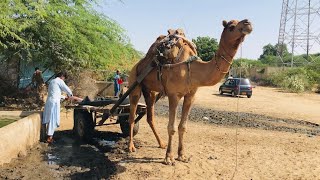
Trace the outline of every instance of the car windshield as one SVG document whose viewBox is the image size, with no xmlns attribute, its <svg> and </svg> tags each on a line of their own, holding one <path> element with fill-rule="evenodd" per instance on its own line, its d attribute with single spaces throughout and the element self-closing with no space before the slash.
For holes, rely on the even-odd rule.
<svg viewBox="0 0 320 180">
<path fill-rule="evenodd" d="M 239 81 L 240 81 L 240 85 L 250 85 L 250 83 L 249 79 L 237 79 L 236 83 L 237 81 L 237 85 L 239 85 Z"/>
</svg>

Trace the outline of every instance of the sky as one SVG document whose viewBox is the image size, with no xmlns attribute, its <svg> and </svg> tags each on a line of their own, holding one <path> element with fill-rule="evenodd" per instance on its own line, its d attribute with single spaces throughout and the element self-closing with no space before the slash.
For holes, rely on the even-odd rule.
<svg viewBox="0 0 320 180">
<path fill-rule="evenodd" d="M 97 10 L 119 23 L 119 25 L 125 29 L 128 36 L 135 49 L 145 54 L 151 45 L 159 35 L 167 35 L 167 30 L 180 28 L 184 29 L 187 38 L 191 40 L 199 36 L 208 36 L 219 41 L 223 28 L 222 23 L 223 19 L 228 21 L 234 19 L 238 20 L 249 19 L 253 25 L 253 32 L 247 36 L 242 46 L 238 51 L 236 58 L 240 58 L 257 59 L 262 53 L 262 48 L 269 43 L 273 45 L 277 44 L 278 38 L 280 21 L 282 4 L 282 0 L 203 0 L 194 1 L 190 0 L 177 0 L 173 1 L 167 0 L 137 0 L 133 1 L 127 0 L 108 0 L 107 2 L 100 4 Z"/>
</svg>

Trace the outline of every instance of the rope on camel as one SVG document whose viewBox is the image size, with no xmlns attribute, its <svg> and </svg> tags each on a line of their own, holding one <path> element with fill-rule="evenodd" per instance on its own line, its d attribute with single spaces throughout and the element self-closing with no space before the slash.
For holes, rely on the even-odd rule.
<svg viewBox="0 0 320 180">
<path fill-rule="evenodd" d="M 238 94 L 237 101 L 237 108 L 236 106 L 237 112 L 237 116 L 236 127 L 235 144 L 235 166 L 233 174 L 231 178 L 233 180 L 238 169 L 238 128 L 240 120 L 239 105 L 240 96 Z M 240 68 L 239 78 L 241 79 L 242 76 L 241 77 L 241 72 L 242 68 L 241 70 L 242 53 L 242 42 L 240 45 L 240 65 L 239 70 Z M 239 81 L 239 86 L 241 85 L 240 84 L 241 80 L 240 79 Z M 240 90 L 240 86 L 239 88 L 239 92 Z"/>
</svg>

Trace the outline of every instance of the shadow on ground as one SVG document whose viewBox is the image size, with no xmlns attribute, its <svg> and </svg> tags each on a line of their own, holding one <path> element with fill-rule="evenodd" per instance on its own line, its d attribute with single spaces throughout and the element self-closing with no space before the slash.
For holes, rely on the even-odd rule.
<svg viewBox="0 0 320 180">
<path fill-rule="evenodd" d="M 61 178 L 67 177 L 73 179 L 109 179 L 114 174 L 123 172 L 125 169 L 121 167 L 116 165 L 116 162 L 113 162 L 108 159 L 108 153 L 114 151 L 114 147 L 109 144 L 105 144 L 105 142 L 114 142 L 114 144 L 118 144 L 117 140 L 118 141 L 123 139 L 122 135 L 118 133 L 108 132 L 102 132 L 96 131 L 95 137 L 100 137 L 95 139 L 89 144 L 82 142 L 75 141 L 72 131 L 68 130 L 69 131 L 59 131 L 54 134 L 56 141 L 51 145 L 50 145 L 48 150 L 43 152 L 43 157 L 54 170 L 61 174 Z"/>
</svg>

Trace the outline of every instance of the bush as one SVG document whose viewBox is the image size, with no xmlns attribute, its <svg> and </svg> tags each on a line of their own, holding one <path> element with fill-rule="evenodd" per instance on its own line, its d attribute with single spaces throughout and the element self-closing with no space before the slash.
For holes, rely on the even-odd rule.
<svg viewBox="0 0 320 180">
<path fill-rule="evenodd" d="M 290 92 L 301 92 L 308 91 L 312 89 L 312 87 L 315 83 L 314 78 L 315 80 L 314 74 L 311 73 L 311 72 L 304 68 L 292 68 L 281 72 L 272 74 L 270 77 L 265 80 L 267 84 L 282 88 Z"/>
<path fill-rule="evenodd" d="M 282 81 L 282 84 L 280 84 L 283 88 L 291 92 L 304 92 L 307 87 L 309 87 L 304 83 L 306 82 L 305 79 L 306 79 L 305 76 L 301 75 L 293 75 L 295 76 L 285 77 L 284 81 Z"/>
<path fill-rule="evenodd" d="M 307 75 L 310 80 L 314 86 L 314 87 L 318 88 L 316 89 L 319 93 L 320 91 L 320 61 L 318 61 L 312 64 L 307 65 L 305 68 L 306 69 L 308 73 Z"/>
</svg>

